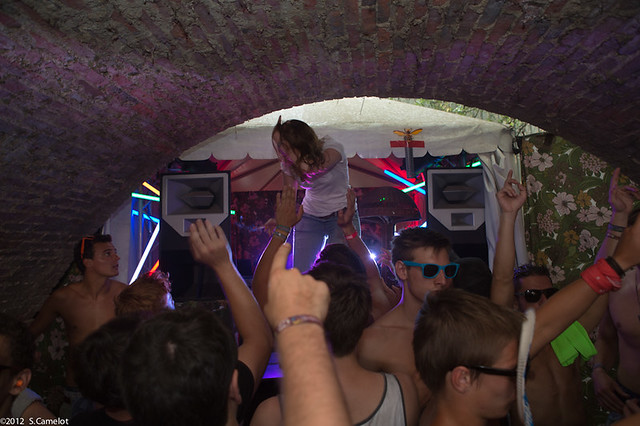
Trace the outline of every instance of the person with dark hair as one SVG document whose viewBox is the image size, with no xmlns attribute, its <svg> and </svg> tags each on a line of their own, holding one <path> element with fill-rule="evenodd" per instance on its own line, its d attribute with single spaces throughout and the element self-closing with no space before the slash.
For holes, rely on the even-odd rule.
<svg viewBox="0 0 640 426">
<path fill-rule="evenodd" d="M 392 259 L 397 277 L 403 286 L 402 298 L 398 305 L 378 319 L 375 323 L 364 331 L 358 346 L 358 358 L 362 366 L 373 371 L 382 371 L 390 373 L 405 373 L 413 378 L 418 392 L 421 409 L 424 410 L 429 399 L 429 391 L 417 374 L 411 345 L 415 320 L 426 294 L 431 291 L 438 291 L 451 286 L 452 280 L 457 274 L 458 264 L 451 262 L 449 256 L 450 242 L 444 235 L 426 228 L 415 227 L 403 229 L 392 241 Z M 425 412 L 427 417 L 430 412 Z"/>
<path fill-rule="evenodd" d="M 35 419 L 52 419 L 56 418 L 44 405 L 40 396 L 28 388 L 32 375 L 35 347 L 33 339 L 25 324 L 6 314 L 0 313 L 0 419 L 14 418 L 17 424 L 35 424 Z"/>
<path fill-rule="evenodd" d="M 416 425 L 418 420 L 418 401 L 414 384 L 408 375 L 373 372 L 365 369 L 359 365 L 355 351 L 358 341 L 371 319 L 371 296 L 363 275 L 357 274 L 347 266 L 329 261 L 318 262 L 306 273 L 316 280 L 326 282 L 330 293 L 328 312 L 324 322 L 325 335 L 335 364 L 337 376 L 346 400 L 347 408 L 355 425 Z M 273 397 L 260 404 L 251 423 L 255 426 L 275 426 L 281 424 L 280 405 L 277 397 Z M 330 254 L 324 253 L 325 249 L 321 253 L 320 258 L 333 258 Z M 282 403 L 286 405 L 288 395 L 281 394 Z"/>
<path fill-rule="evenodd" d="M 237 409 L 243 398 L 250 398 L 253 391 L 253 382 L 250 377 L 244 384 L 244 393 L 240 394 L 237 368 L 238 352 L 236 343 L 231 332 L 214 313 L 200 309 L 194 310 L 182 309 L 158 314 L 141 325 L 134 334 L 124 354 L 120 377 L 126 404 L 137 425 L 193 425 L 204 424 L 219 425 L 234 424 Z"/>
<path fill-rule="evenodd" d="M 600 298 L 582 315 L 549 344 L 543 346 L 539 354 L 531 360 L 526 389 L 534 422 L 541 426 L 559 425 L 568 426 L 583 426 L 587 420 L 582 391 L 582 381 L 579 358 L 587 361 L 596 352 L 589 335 L 597 325 L 604 312 L 608 295 Z M 501 208 L 500 224 L 494 264 L 494 276 L 498 278 L 492 286 L 492 300 L 501 305 L 510 308 L 515 306 L 521 313 L 531 309 L 538 311 L 559 290 L 553 286 L 548 268 L 542 265 L 526 264 L 513 269 L 515 259 L 513 237 L 515 218 L 526 199 L 525 188 L 511 177 L 511 171 L 504 186 L 497 194 L 498 201 Z M 521 424 L 517 417 L 512 415 L 512 424 L 517 425 Z M 604 256 L 601 251 L 595 260 Z"/>
<path fill-rule="evenodd" d="M 194 259 L 211 267 L 216 273 L 229 304 L 242 344 L 238 347 L 231 332 L 212 311 L 166 311 L 152 318 L 139 327 L 126 350 L 120 374 L 126 404 L 137 425 L 149 425 L 170 424 L 174 426 L 204 424 L 220 425 L 241 423 L 247 416 L 246 409 L 264 373 L 272 347 L 272 333 L 256 301 L 232 262 L 229 245 L 221 227 L 197 220 L 190 228 L 189 244 Z"/>
<path fill-rule="evenodd" d="M 518 346 L 523 315 L 505 306 L 496 305 L 485 298 L 457 289 L 449 289 L 438 292 L 429 292 L 416 323 L 413 342 L 416 367 L 424 381 L 432 392 L 436 408 L 432 426 L 453 425 L 487 425 L 491 420 L 505 417 L 516 397 L 516 369 L 519 359 L 527 359 L 526 353 L 519 354 Z M 580 278 L 559 291 L 535 312 L 535 326 L 528 356 L 532 359 L 573 322 L 582 316 L 601 295 L 618 290 L 622 287 L 622 275 L 640 262 L 640 222 L 625 230 L 612 256 L 600 260 L 583 271 Z"/>
<path fill-rule="evenodd" d="M 117 316 L 140 312 L 148 312 L 152 314 L 158 313 L 167 309 L 174 309 L 174 302 L 170 292 L 171 290 L 171 283 L 167 275 L 161 271 L 158 270 L 151 273 L 144 274 L 139 277 L 119 294 L 115 300 L 115 312 Z"/>
<path fill-rule="evenodd" d="M 299 186 L 305 189 L 305 195 L 302 204 L 303 212 L 302 219 L 295 225 L 293 242 L 294 266 L 303 272 L 309 269 L 317 254 L 322 249 L 326 238 L 328 243 L 340 242 L 345 243 L 345 238 L 337 223 L 337 212 L 346 207 L 346 195 L 349 185 L 348 162 L 343 146 L 329 137 L 320 139 L 307 123 L 293 119 L 282 122 L 280 117 L 272 132 L 272 143 L 280 161 L 284 179 L 284 186 L 290 186 L 297 190 Z M 359 229 L 359 220 L 356 215 L 354 222 Z M 284 234 L 288 234 L 289 230 L 281 229 Z"/>
<path fill-rule="evenodd" d="M 615 422 L 624 415 L 634 412 L 640 404 L 640 324 L 640 270 L 637 266 L 625 274 L 621 291 L 610 295 L 607 308 L 599 324 L 595 345 L 597 352 L 592 361 L 592 376 L 595 395 L 600 405 L 609 412 L 608 424 Z M 610 255 L 619 243 L 621 233 L 634 225 L 640 212 L 640 208 L 634 208 L 634 200 L 640 199 L 638 188 L 618 186 L 620 169 L 616 169 L 613 174 L 609 192 L 609 202 L 613 211 L 601 251 L 604 250 L 603 255 Z"/>
<path fill-rule="evenodd" d="M 72 360 L 72 365 L 79 388 L 83 395 L 103 406 L 96 410 L 80 413 L 70 420 L 70 424 L 77 426 L 133 425 L 132 417 L 126 408 L 118 375 L 124 351 L 137 327 L 142 321 L 142 316 L 136 315 L 127 315 L 112 319 L 88 336 L 78 347 Z"/>
<path fill-rule="evenodd" d="M 36 337 L 48 329 L 58 315 L 63 319 L 68 341 L 70 354 L 92 332 L 115 316 L 114 299 L 128 286 L 124 283 L 111 279 L 119 274 L 118 264 L 120 259 L 109 235 L 95 235 L 82 238 L 74 248 L 75 261 L 83 276 L 80 282 L 72 283 L 53 292 L 44 303 L 28 329 Z M 72 401 L 72 415 L 90 408 L 92 404 L 84 399 L 78 390 L 69 364 L 67 362 L 65 395 Z"/>
</svg>

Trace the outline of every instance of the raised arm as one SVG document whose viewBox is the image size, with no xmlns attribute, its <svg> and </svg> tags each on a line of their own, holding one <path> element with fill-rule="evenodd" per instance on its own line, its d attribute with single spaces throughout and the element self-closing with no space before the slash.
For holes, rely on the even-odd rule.
<svg viewBox="0 0 640 426">
<path fill-rule="evenodd" d="M 372 300 L 372 315 L 375 320 L 395 306 L 399 300 L 399 294 L 394 292 L 387 286 L 381 276 L 377 265 L 371 257 L 368 249 L 353 225 L 353 219 L 356 209 L 356 197 L 353 189 L 349 188 L 347 192 L 347 205 L 346 209 L 339 211 L 337 221 L 345 235 L 348 246 L 357 254 L 364 265 L 366 270 L 367 282 L 370 289 Z"/>
<path fill-rule="evenodd" d="M 238 349 L 238 359 L 246 364 L 253 374 L 256 390 L 265 370 L 272 348 L 272 334 L 259 306 L 237 270 L 231 259 L 230 248 L 223 230 L 220 226 L 213 226 L 207 219 L 204 223 L 198 219 L 190 228 L 189 244 L 194 259 L 211 267 L 217 274 L 231 310 L 232 316 L 243 342 Z"/>
<path fill-rule="evenodd" d="M 628 218 L 633 208 L 633 201 L 640 198 L 636 189 L 631 187 L 619 187 L 618 184 L 620 173 L 620 168 L 614 170 L 610 183 L 609 194 L 609 202 L 612 209 L 612 214 L 605 237 L 596 256 L 596 261 L 601 258 L 605 258 L 613 254 L 623 230 L 627 225 Z M 608 295 L 602 295 L 588 310 L 578 321 L 580 322 L 588 333 L 592 332 L 600 322 L 604 315 L 608 305 Z M 633 280 L 632 275 L 628 275 L 624 280 Z"/>
<path fill-rule="evenodd" d="M 274 330 L 281 329 L 276 334 L 277 347 L 280 357 L 280 363 L 283 374 L 282 384 L 283 402 L 283 417 L 285 425 L 295 425 L 322 426 L 327 425 L 346 426 L 352 424 L 327 346 L 322 323 L 326 317 L 329 301 L 329 290 L 325 283 L 314 279 L 308 275 L 301 275 L 297 269 L 285 270 L 286 262 L 290 249 L 289 244 L 279 247 L 273 261 L 268 289 L 269 299 L 265 307 L 265 314 Z M 302 321 L 292 321 L 291 319 L 305 314 L 307 319 Z M 280 324 L 284 324 L 288 321 L 290 325 L 283 328 Z"/>
<path fill-rule="evenodd" d="M 499 222 L 498 234 L 498 238 L 494 260 L 492 284 L 491 289 L 491 300 L 495 303 L 504 306 L 512 307 L 514 298 L 513 275 L 515 264 L 515 251 L 514 232 L 517 215 L 520 209 L 526 200 L 526 188 L 516 180 L 512 178 L 513 171 L 510 170 L 506 179 L 503 187 L 496 195 L 501 211 Z"/>
<path fill-rule="evenodd" d="M 303 212 L 302 206 L 296 210 L 296 190 L 289 186 L 285 186 L 281 194 L 277 194 L 276 199 L 276 206 L 275 219 L 276 223 L 275 230 L 267 246 L 262 254 L 254 272 L 254 276 L 252 282 L 252 289 L 258 303 L 263 308 L 267 301 L 268 295 L 268 281 L 272 263 L 275 255 L 280 246 L 286 242 L 286 238 L 291 230 L 301 219 Z"/>
<path fill-rule="evenodd" d="M 590 285 L 582 278 L 575 281 L 558 292 L 537 310 L 535 334 L 531 347 L 532 357 L 546 344 L 559 334 L 574 321 L 581 317 L 601 293 L 613 290 L 621 285 L 621 281 L 615 272 L 613 267 L 607 267 L 608 262 L 601 260 L 596 265 L 592 265 L 583 272 L 589 276 Z M 625 229 L 612 256 L 613 261 L 623 272 L 640 263 L 640 221 L 636 221 L 634 225 Z M 597 292 L 591 285 L 602 290 Z"/>
<path fill-rule="evenodd" d="M 625 187 L 621 187 L 618 185 L 620 173 L 620 168 L 616 168 L 613 173 L 610 184 L 609 193 L 609 203 L 612 209 L 612 215 L 608 226 L 606 235 L 600 248 L 596 258 L 597 259 L 612 255 L 616 247 L 623 230 L 627 225 L 629 215 L 633 208 L 634 200 L 640 199 L 637 189 L 629 186 Z"/>
</svg>

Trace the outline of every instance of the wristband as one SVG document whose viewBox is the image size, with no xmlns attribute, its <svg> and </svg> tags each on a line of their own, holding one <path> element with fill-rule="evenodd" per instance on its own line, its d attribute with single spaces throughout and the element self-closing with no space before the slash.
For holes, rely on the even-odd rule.
<svg viewBox="0 0 640 426">
<path fill-rule="evenodd" d="M 286 234 L 276 229 L 273 233 L 272 236 L 281 238 L 282 239 L 286 241 L 288 238 L 288 234 Z"/>
<path fill-rule="evenodd" d="M 597 362 L 599 363 L 594 363 L 592 366 L 592 371 L 598 368 L 600 368 L 604 369 L 604 367 L 603 363 Z"/>
<path fill-rule="evenodd" d="M 623 276 L 624 278 L 625 272 L 620 266 L 617 262 L 612 256 L 607 256 L 609 257 L 605 258 L 606 261 L 613 270 L 617 273 L 621 280 Z"/>
<path fill-rule="evenodd" d="M 280 230 L 287 234 L 289 234 L 291 230 L 291 228 L 287 226 L 278 224 L 277 226 L 276 224 L 276 229 Z"/>
<path fill-rule="evenodd" d="M 609 223 L 608 225 L 608 229 L 612 231 L 621 232 L 623 232 L 625 228 L 626 227 L 616 225 Z"/>
<path fill-rule="evenodd" d="M 355 231 L 351 234 L 347 235 L 345 233 L 345 239 L 347 240 L 351 240 L 357 237 L 358 235 L 357 231 Z"/>
<path fill-rule="evenodd" d="M 620 237 L 608 231 L 606 234 L 606 237 L 609 238 L 616 240 L 619 240 L 620 238 Z"/>
<path fill-rule="evenodd" d="M 587 268 L 581 274 L 582 279 L 598 294 L 603 294 L 610 291 L 618 291 L 621 287 L 621 278 L 605 259 L 599 259 L 595 264 Z"/>
<path fill-rule="evenodd" d="M 308 323 L 316 324 L 323 327 L 322 323 L 317 317 L 310 315 L 295 315 L 297 316 L 292 316 L 281 321 L 279 323 L 275 328 L 275 333 L 278 334 L 287 328 L 291 326 L 303 324 Z"/>
</svg>

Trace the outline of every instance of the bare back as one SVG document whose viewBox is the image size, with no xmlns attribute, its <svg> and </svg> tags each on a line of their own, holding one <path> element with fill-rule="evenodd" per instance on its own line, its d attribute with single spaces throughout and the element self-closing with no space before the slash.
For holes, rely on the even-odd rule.
<svg viewBox="0 0 640 426">
<path fill-rule="evenodd" d="M 640 393 L 640 364 L 638 360 L 640 356 L 640 300 L 637 293 L 640 289 L 640 278 L 636 269 L 628 272 L 623 285 L 619 291 L 610 293 L 609 298 L 609 311 L 614 325 L 617 331 L 619 356 L 618 379 L 622 385 L 637 393 Z"/>
</svg>

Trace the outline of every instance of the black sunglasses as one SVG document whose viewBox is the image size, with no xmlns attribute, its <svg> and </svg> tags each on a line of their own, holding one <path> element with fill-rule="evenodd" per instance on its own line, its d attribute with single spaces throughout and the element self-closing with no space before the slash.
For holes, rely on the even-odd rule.
<svg viewBox="0 0 640 426">
<path fill-rule="evenodd" d="M 523 292 L 519 292 L 515 294 L 518 296 L 524 296 L 525 300 L 529 303 L 534 303 L 538 302 L 543 294 L 544 294 L 546 298 L 549 298 L 559 290 L 555 288 L 552 287 L 541 290 L 537 289 L 528 289 Z"/>
<path fill-rule="evenodd" d="M 409 261 L 402 261 L 407 266 L 416 266 L 422 268 L 422 272 L 424 277 L 429 279 L 434 278 L 439 274 L 440 270 L 443 270 L 445 277 L 449 279 L 455 277 L 458 271 L 460 265 L 456 263 L 451 263 L 446 265 L 442 265 L 427 263 L 420 263 Z"/>
</svg>

